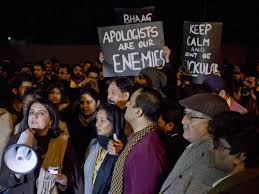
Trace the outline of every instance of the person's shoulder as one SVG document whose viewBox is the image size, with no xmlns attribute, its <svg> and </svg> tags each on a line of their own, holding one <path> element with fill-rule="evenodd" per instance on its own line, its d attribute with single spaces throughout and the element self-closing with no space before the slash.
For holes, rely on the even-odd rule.
<svg viewBox="0 0 259 194">
<path fill-rule="evenodd" d="M 1 108 L 0 109 L 0 116 L 1 116 L 7 113 L 7 111 L 5 109 Z"/>
<path fill-rule="evenodd" d="M 0 108 L 0 118 L 3 117 L 10 117 L 11 119 L 11 113 L 7 110 L 3 108 Z"/>
<path fill-rule="evenodd" d="M 164 137 L 164 135 L 162 131 L 157 128 L 151 131 L 142 138 L 145 139 L 147 141 L 152 141 L 150 142 L 155 141 L 162 141 L 162 140 Z"/>
<path fill-rule="evenodd" d="M 254 168 L 252 169 L 247 169 L 243 171 L 236 173 L 231 176 L 230 176 L 222 181 L 217 185 L 211 189 L 208 193 L 209 194 L 216 194 L 220 193 L 233 194 L 256 194 L 258 193 L 259 185 L 259 169 Z"/>
<path fill-rule="evenodd" d="M 165 149 L 165 144 L 162 137 L 162 132 L 161 134 L 159 130 L 153 130 L 144 136 L 138 143 L 135 147 L 137 151 L 138 149 L 143 155 L 143 151 L 145 153 L 157 153 L 157 152 L 161 153 L 161 154 L 165 152 L 166 148 Z"/>
<path fill-rule="evenodd" d="M 245 182 L 249 182 L 253 181 L 259 184 L 259 168 L 249 168 L 245 169 L 245 170 L 235 174 L 234 176 L 233 174 L 233 178 L 237 179 L 239 181 Z"/>
</svg>

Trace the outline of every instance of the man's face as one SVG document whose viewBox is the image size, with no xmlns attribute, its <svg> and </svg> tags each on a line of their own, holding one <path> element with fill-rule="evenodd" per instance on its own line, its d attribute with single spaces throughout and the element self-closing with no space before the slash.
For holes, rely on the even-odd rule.
<svg viewBox="0 0 259 194">
<path fill-rule="evenodd" d="M 211 149 L 213 155 L 214 163 L 215 167 L 218 169 L 222 170 L 226 172 L 230 172 L 234 169 L 235 165 L 234 166 L 235 155 L 230 155 L 231 146 L 228 143 L 225 139 L 219 139 L 219 141 L 218 142 L 214 142 L 214 149 Z"/>
<path fill-rule="evenodd" d="M 136 112 L 138 108 L 139 107 L 135 107 L 135 102 L 137 97 L 140 93 L 140 91 L 138 90 L 136 91 L 131 95 L 130 99 L 126 104 L 126 106 L 127 108 L 124 116 L 126 120 L 130 123 L 132 123 L 136 118 Z"/>
<path fill-rule="evenodd" d="M 245 78 L 245 82 L 249 89 L 250 87 L 250 89 L 256 87 L 256 77 L 250 76 Z"/>
<path fill-rule="evenodd" d="M 41 66 L 35 65 L 34 68 L 34 75 L 36 79 L 41 79 L 43 77 L 45 72 L 43 70 Z"/>
<path fill-rule="evenodd" d="M 73 71 L 75 77 L 78 78 L 82 78 L 83 74 L 83 68 L 80 66 L 76 66 Z"/>
<path fill-rule="evenodd" d="M 92 65 L 91 63 L 84 63 L 83 66 L 84 72 L 87 72 L 90 68 Z"/>
<path fill-rule="evenodd" d="M 174 123 L 172 122 L 166 123 L 161 114 L 158 120 L 158 124 L 161 129 L 167 134 L 171 133 L 172 132 L 174 127 Z"/>
<path fill-rule="evenodd" d="M 158 124 L 160 128 L 164 131 L 165 131 L 166 125 L 166 123 L 163 119 L 162 115 L 161 114 L 158 120 Z"/>
<path fill-rule="evenodd" d="M 185 111 L 183 119 L 182 118 L 183 130 L 184 130 L 183 137 L 191 143 L 193 143 L 197 142 L 202 139 L 201 138 L 207 134 L 208 134 L 208 126 L 209 118 L 205 115 L 199 112 L 186 108 Z"/>
<path fill-rule="evenodd" d="M 120 89 L 120 87 L 119 89 L 114 81 L 110 83 L 108 89 L 108 102 L 116 104 L 119 102 L 124 101 L 128 100 L 126 99 L 125 98 L 125 93 L 127 92 L 122 92 Z"/>
<path fill-rule="evenodd" d="M 68 72 L 67 68 L 60 68 L 58 74 L 58 76 L 59 80 L 68 81 L 70 78 L 70 74 Z"/>
<path fill-rule="evenodd" d="M 18 96 L 21 98 L 22 97 L 24 93 L 27 88 L 32 87 L 32 82 L 30 81 L 22 81 L 19 87 L 18 88 Z"/>
<path fill-rule="evenodd" d="M 97 80 L 99 77 L 98 73 L 96 72 L 89 72 L 88 77 L 89 78 Z"/>
<path fill-rule="evenodd" d="M 53 71 L 53 65 L 51 64 L 46 64 L 45 66 L 45 70 L 46 74 L 51 75 Z"/>
</svg>

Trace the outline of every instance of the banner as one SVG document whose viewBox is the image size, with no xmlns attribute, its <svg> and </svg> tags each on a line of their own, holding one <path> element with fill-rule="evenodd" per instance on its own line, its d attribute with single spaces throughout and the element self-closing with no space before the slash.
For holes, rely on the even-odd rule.
<svg viewBox="0 0 259 194">
<path fill-rule="evenodd" d="M 183 29 L 183 43 L 182 62 L 182 66 L 183 74 L 191 79 L 193 83 L 202 84 L 205 75 L 212 74 L 219 74 L 219 69 L 218 71 L 219 66 L 221 50 L 221 43 L 222 23 L 214 22 L 193 22 L 185 21 Z"/>
<path fill-rule="evenodd" d="M 162 66 L 165 64 L 165 60 L 163 57 L 163 52 L 162 47 L 164 46 L 164 42 L 163 25 L 161 21 L 157 22 L 154 22 L 124 25 L 104 27 L 98 27 L 99 42 L 104 57 L 103 68 L 104 77 L 130 76 L 137 75 L 143 68 L 148 67 Z"/>
<path fill-rule="evenodd" d="M 155 6 L 148 6 L 150 7 L 136 8 L 114 8 L 114 20 L 117 26 L 118 25 L 128 24 L 139 23 L 156 21 Z"/>
</svg>

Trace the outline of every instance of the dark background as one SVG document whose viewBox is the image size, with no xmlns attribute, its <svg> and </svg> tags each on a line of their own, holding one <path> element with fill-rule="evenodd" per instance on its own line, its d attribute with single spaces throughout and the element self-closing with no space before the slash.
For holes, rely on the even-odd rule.
<svg viewBox="0 0 259 194">
<path fill-rule="evenodd" d="M 132 0 L 70 0 L 69 2 L 64 0 L 0 0 L 0 57 L 9 56 L 18 61 L 33 60 L 42 56 L 50 56 L 54 55 L 62 61 L 75 62 L 83 56 L 97 57 L 99 52 L 98 43 L 98 33 L 97 28 L 101 26 L 108 26 L 113 25 L 113 8 L 119 7 L 124 8 L 129 8 L 151 6 L 155 6 L 158 17 L 163 21 L 164 29 L 165 44 L 173 49 L 173 56 L 180 57 L 181 48 L 183 21 L 196 21 L 223 22 L 222 40 L 223 52 L 223 58 L 227 58 L 230 62 L 241 66 L 245 65 L 250 66 L 252 70 L 255 62 L 259 57 L 259 0 L 247 0 L 243 1 L 231 0 Z M 95 45 L 96 49 L 79 48 L 80 45 L 84 46 L 91 45 Z M 30 45 L 41 45 L 35 48 Z M 12 40 L 8 41 L 7 37 L 12 37 Z M 63 47 L 67 47 L 66 51 Z M 58 48 L 54 47 L 56 44 Z"/>
<path fill-rule="evenodd" d="M 240 1 L 226 0 L 179 0 L 175 1 L 171 0 L 169 6 L 169 1 L 165 0 L 132 0 L 128 1 L 118 0 L 94 1 L 82 0 L 61 1 L 57 0 L 28 0 L 23 1 L 19 0 L 1 0 L 0 5 L 0 42 L 4 43 L 8 42 L 7 37 L 9 36 L 20 42 L 51 44 L 98 44 L 97 27 L 102 26 L 112 25 L 112 18 L 113 8 L 118 7 L 130 7 L 155 6 L 160 19 L 164 21 L 165 40 L 168 46 L 175 46 L 181 41 L 182 25 L 184 20 L 195 21 L 216 21 L 223 22 L 223 42 L 234 42 L 242 44 L 258 45 L 259 11 L 259 1 L 253 0 Z"/>
</svg>

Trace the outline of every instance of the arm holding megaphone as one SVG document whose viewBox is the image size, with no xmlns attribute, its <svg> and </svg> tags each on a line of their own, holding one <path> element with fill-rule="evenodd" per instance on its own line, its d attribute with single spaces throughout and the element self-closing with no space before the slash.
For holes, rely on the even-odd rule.
<svg viewBox="0 0 259 194">
<path fill-rule="evenodd" d="M 5 149 L 2 159 L 3 160 L 0 172 L 0 185 L 2 184 L 4 186 L 10 187 L 14 186 L 19 183 L 19 185 L 22 181 L 18 179 L 23 179 L 23 176 L 31 173 L 37 165 L 38 161 L 38 158 L 36 153 L 33 148 L 34 146 L 34 134 L 33 130 L 29 129 L 31 130 L 26 130 L 21 133 L 16 135 L 12 137 L 11 138 L 6 148 Z"/>
<path fill-rule="evenodd" d="M 15 187 L 23 182 L 25 175 L 28 179 L 29 174 L 33 174 L 33 170 L 36 166 L 38 161 L 38 158 L 35 152 L 31 146 L 35 147 L 34 146 L 34 138 L 33 133 L 29 132 L 27 130 L 20 133 L 11 137 L 6 147 L 2 156 L 2 163 L 0 171 L 0 185 L 9 188 Z M 31 145 L 26 145 L 26 141 L 30 144 Z"/>
</svg>

